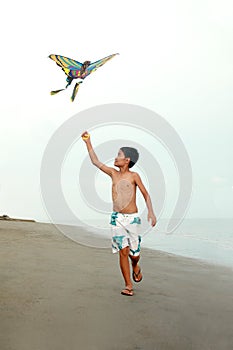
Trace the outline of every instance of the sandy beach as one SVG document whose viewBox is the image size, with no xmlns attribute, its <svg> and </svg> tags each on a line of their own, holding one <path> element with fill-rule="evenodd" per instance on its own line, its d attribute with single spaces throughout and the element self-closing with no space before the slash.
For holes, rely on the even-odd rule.
<svg viewBox="0 0 233 350">
<path fill-rule="evenodd" d="M 118 256 L 112 254 L 110 249 L 98 249 L 80 245 L 66 237 L 52 224 L 1 221 L 0 229 L 0 350 L 7 350 L 140 350 L 233 350 L 233 271 L 227 268 L 207 264 L 203 262 L 150 250 L 143 249 L 140 263 L 143 273 L 143 282 L 134 285 L 134 297 L 121 296 L 120 292 L 124 284 L 118 267 Z"/>
</svg>

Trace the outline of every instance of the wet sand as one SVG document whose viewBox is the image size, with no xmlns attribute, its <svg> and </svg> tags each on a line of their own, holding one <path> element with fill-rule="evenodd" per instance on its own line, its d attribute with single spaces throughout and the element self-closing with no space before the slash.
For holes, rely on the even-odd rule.
<svg viewBox="0 0 233 350">
<path fill-rule="evenodd" d="M 143 249 L 140 263 L 143 271 L 143 282 L 134 285 L 135 296 L 131 297 L 122 296 L 120 292 L 124 285 L 118 266 L 118 256 L 112 254 L 110 249 L 92 248 L 80 245 L 66 237 L 54 226 L 50 224 L 15 222 L 6 222 L 0 221 L 0 350 L 139 350 L 233 350 L 233 271 L 227 268 L 207 264 L 203 262 L 151 250 Z M 79 234 L 86 234 L 81 228 Z"/>
</svg>

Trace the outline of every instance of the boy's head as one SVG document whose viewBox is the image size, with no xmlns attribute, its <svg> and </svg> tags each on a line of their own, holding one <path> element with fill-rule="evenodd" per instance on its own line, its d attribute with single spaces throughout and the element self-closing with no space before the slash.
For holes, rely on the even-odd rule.
<svg viewBox="0 0 233 350">
<path fill-rule="evenodd" d="M 130 168 L 134 166 L 137 161 L 139 157 L 139 153 L 138 152 L 135 148 L 129 147 L 121 147 L 118 153 L 118 156 L 115 161 L 115 165 L 119 165 L 117 160 L 122 159 L 127 159 L 128 161 L 128 167 Z"/>
</svg>

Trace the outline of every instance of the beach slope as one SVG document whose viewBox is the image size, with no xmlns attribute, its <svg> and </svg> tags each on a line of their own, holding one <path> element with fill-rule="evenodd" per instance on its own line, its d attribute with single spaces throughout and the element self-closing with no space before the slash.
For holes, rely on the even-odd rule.
<svg viewBox="0 0 233 350">
<path fill-rule="evenodd" d="M 140 350 L 233 350 L 233 273 L 230 269 L 206 264 L 200 261 L 171 255 L 156 251 L 143 249 L 140 263 L 143 271 L 143 282 L 134 285 L 134 297 L 121 296 L 120 292 L 124 285 L 118 266 L 118 256 L 112 254 L 110 249 L 98 249 L 80 245 L 66 237 L 54 225 L 28 222 L 8 222 L 0 221 L 0 350 Z M 80 227 L 80 233 L 85 234 Z"/>
</svg>

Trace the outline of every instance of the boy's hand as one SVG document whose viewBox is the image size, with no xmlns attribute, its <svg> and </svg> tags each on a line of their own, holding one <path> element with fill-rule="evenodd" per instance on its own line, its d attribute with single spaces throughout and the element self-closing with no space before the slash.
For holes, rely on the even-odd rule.
<svg viewBox="0 0 233 350">
<path fill-rule="evenodd" d="M 84 132 L 83 132 L 81 136 L 84 142 L 85 142 L 90 138 L 90 134 L 86 131 Z"/>
<path fill-rule="evenodd" d="M 148 220 L 151 224 L 151 225 L 153 228 L 156 224 L 157 220 L 155 215 L 153 214 L 148 213 Z"/>
</svg>

